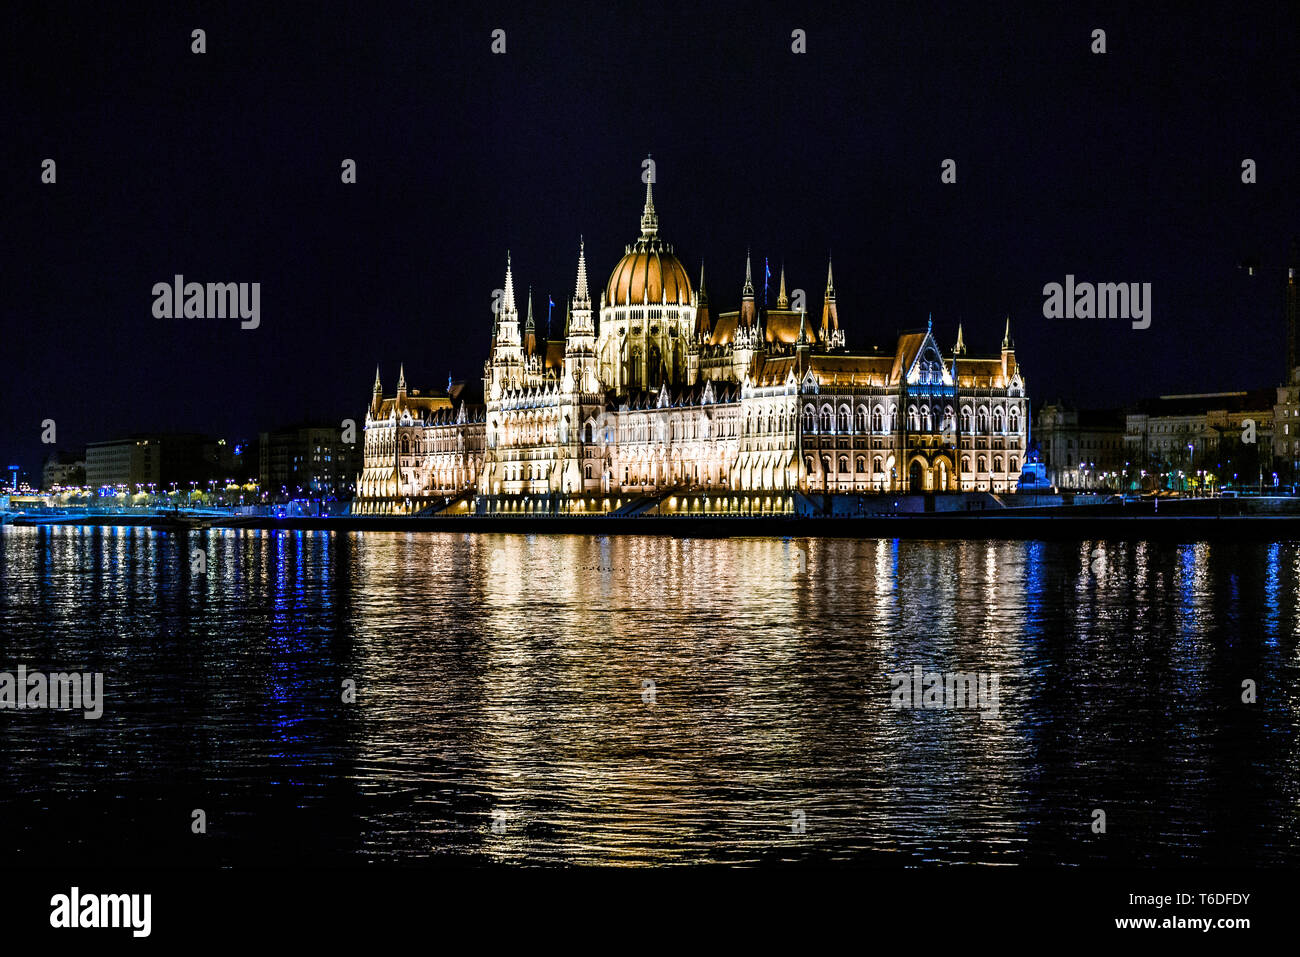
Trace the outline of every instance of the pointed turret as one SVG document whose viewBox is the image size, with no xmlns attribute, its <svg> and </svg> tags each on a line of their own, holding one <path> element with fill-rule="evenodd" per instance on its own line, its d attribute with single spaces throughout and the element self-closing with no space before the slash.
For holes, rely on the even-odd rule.
<svg viewBox="0 0 1300 957">
<path fill-rule="evenodd" d="M 580 235 L 580 248 L 577 272 L 576 292 L 574 298 L 575 306 L 583 306 L 590 308 L 590 300 L 585 259 L 585 242 Z"/>
<path fill-rule="evenodd" d="M 405 406 L 407 395 L 407 387 L 404 375 L 404 364 L 399 367 L 399 378 L 397 387 L 395 407 L 399 410 Z"/>
<path fill-rule="evenodd" d="M 953 356 L 965 356 L 967 349 L 964 340 L 962 324 L 959 321 L 956 343 L 953 352 Z"/>
<path fill-rule="evenodd" d="M 705 283 L 704 264 L 701 260 L 700 278 L 698 290 L 695 332 L 697 336 L 704 337 L 710 336 L 712 331 L 711 317 Z"/>
<path fill-rule="evenodd" d="M 789 309 L 789 302 L 786 290 L 786 285 L 784 269 L 784 264 L 782 263 L 780 274 L 778 295 L 777 302 L 777 308 L 781 310 Z"/>
<path fill-rule="evenodd" d="M 371 407 L 372 413 L 377 414 L 382 403 L 382 389 L 379 366 L 377 365 L 376 370 L 376 374 L 372 392 L 372 402 Z"/>
<path fill-rule="evenodd" d="M 757 321 L 757 312 L 755 302 L 755 292 L 752 277 L 751 255 L 747 250 L 745 282 L 742 291 L 742 300 L 739 319 L 739 326 L 746 327 L 755 325 Z"/>
<path fill-rule="evenodd" d="M 1015 374 L 1017 365 L 1014 349 L 1014 345 L 1010 333 L 1010 320 L 1008 315 L 1005 329 L 1001 355 L 1004 379 L 1009 382 Z"/>
<path fill-rule="evenodd" d="M 833 282 L 833 275 L 831 262 L 828 257 L 828 272 L 821 326 L 822 341 L 829 341 L 831 333 L 839 330 L 835 288 Z"/>
<path fill-rule="evenodd" d="M 507 250 L 507 264 L 502 307 L 502 312 L 514 312 L 516 308 L 515 303 L 510 250 Z"/>
<path fill-rule="evenodd" d="M 527 310 L 523 343 L 524 355 L 533 356 L 537 350 L 531 286 L 528 290 Z"/>
</svg>

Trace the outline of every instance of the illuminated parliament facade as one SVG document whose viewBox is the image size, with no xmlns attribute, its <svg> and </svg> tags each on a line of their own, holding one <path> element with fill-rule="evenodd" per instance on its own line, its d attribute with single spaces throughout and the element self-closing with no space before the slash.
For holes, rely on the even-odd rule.
<svg viewBox="0 0 1300 957">
<path fill-rule="evenodd" d="M 942 350 L 931 328 L 900 334 L 893 351 L 851 351 L 842 328 L 830 264 L 818 322 L 790 304 L 782 272 L 775 309 L 757 303 L 749 261 L 738 311 L 712 313 L 701 268 L 698 289 L 659 231 L 651 183 L 647 185 L 639 239 L 628 247 L 593 302 L 583 244 L 579 244 L 575 289 L 561 339 L 538 339 L 530 298 L 521 324 L 510 257 L 497 301 L 480 402 L 461 385 L 430 396 L 407 390 L 403 368 L 395 394 L 385 397 L 377 371 L 364 429 L 364 459 L 353 509 L 356 513 L 477 512 L 585 512 L 630 514 L 656 503 L 663 510 L 732 513 L 796 511 L 799 501 L 835 493 L 1014 491 L 1028 445 L 1029 405 L 1008 326 L 998 355 L 969 356 L 959 325 L 954 347 Z"/>
</svg>

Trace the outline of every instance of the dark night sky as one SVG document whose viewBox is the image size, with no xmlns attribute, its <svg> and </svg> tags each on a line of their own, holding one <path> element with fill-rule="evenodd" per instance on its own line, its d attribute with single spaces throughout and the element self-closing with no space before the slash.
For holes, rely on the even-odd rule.
<svg viewBox="0 0 1300 957">
<path fill-rule="evenodd" d="M 834 252 L 841 318 L 851 345 L 886 344 L 933 312 L 941 341 L 951 343 L 960 318 L 972 352 L 996 351 L 1007 312 L 1033 397 L 1112 406 L 1159 393 L 1270 387 L 1282 378 L 1281 278 L 1290 239 L 1298 233 L 1298 4 L 1179 6 L 1174 13 L 1076 4 L 942 8 L 784 5 L 691 7 L 640 3 L 553 12 L 505 7 L 458 13 L 430 3 L 254 6 L 176 3 L 147 16 L 32 3 L 3 14 L 3 380 L 0 455 L 31 468 L 43 461 L 40 421 L 55 419 L 61 448 L 150 428 L 202 430 L 239 438 L 304 417 L 362 417 L 377 361 L 390 391 L 402 360 L 414 389 L 481 374 L 491 323 L 490 298 L 512 249 L 519 293 L 532 284 L 540 308 L 571 293 L 579 234 L 585 234 L 593 284 L 602 282 L 639 227 L 641 158 L 654 153 L 661 231 L 694 275 L 704 257 L 713 310 L 736 308 L 747 247 L 779 264 L 819 311 L 828 249 Z M 1082 280 L 1152 282 L 1155 319 L 1145 332 L 1118 321 L 1042 319 L 1042 285 L 1070 273 Z M 235 320 L 153 319 L 151 287 L 179 272 L 196 281 L 262 282 L 262 328 L 243 332 Z M 505 27 L 509 53 L 491 56 L 489 33 Z M 57 159 L 58 185 L 40 184 L 40 161 Z M 358 161 L 358 185 L 339 182 L 343 157 Z M 1108 54 L 1088 52 L 1093 27 L 1107 30 Z M 1258 185 L 1240 183 L 1242 158 L 1258 161 Z M 790 53 L 792 28 L 808 30 L 808 54 Z M 958 184 L 940 184 L 940 162 L 958 160 Z M 192 28 L 207 29 L 208 53 L 190 54 Z M 1252 256 L 1264 266 L 1252 280 L 1237 265 Z"/>
</svg>

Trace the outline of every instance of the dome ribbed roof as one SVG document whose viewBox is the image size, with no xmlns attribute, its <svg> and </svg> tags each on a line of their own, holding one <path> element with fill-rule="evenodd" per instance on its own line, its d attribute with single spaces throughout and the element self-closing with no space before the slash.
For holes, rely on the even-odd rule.
<svg viewBox="0 0 1300 957">
<path fill-rule="evenodd" d="M 605 300 L 607 305 L 653 305 L 666 301 L 671 304 L 690 304 L 693 289 L 685 269 L 671 249 L 658 238 L 658 221 L 653 202 L 652 184 L 648 182 L 645 205 L 641 220 L 642 234 L 635 244 L 628 247 L 624 256 L 612 271 L 605 290 Z"/>
</svg>

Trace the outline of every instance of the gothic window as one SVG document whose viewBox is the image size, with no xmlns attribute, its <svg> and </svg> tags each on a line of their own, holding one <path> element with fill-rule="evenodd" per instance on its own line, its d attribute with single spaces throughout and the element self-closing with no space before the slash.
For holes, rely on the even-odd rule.
<svg viewBox="0 0 1300 957">
<path fill-rule="evenodd" d="M 964 407 L 961 412 L 961 427 L 962 431 L 967 433 L 971 431 L 971 417 L 969 408 Z"/>
<path fill-rule="evenodd" d="M 863 473 L 866 471 L 866 462 L 865 457 L 859 455 L 856 459 L 856 472 Z"/>
<path fill-rule="evenodd" d="M 877 456 L 873 460 L 873 470 L 875 473 L 879 473 L 883 472 L 883 462 L 881 457 Z"/>
<path fill-rule="evenodd" d="M 846 406 L 840 408 L 838 419 L 838 431 L 845 433 L 850 432 L 850 415 L 848 407 Z"/>
<path fill-rule="evenodd" d="M 922 425 L 923 431 L 928 432 L 933 431 L 933 422 L 931 410 L 929 406 L 922 406 Z"/>
<path fill-rule="evenodd" d="M 987 472 L 987 458 L 981 454 L 978 459 L 978 472 L 982 474 Z"/>
<path fill-rule="evenodd" d="M 873 412 L 872 417 L 872 427 L 873 431 L 880 433 L 884 431 L 883 418 L 882 410 L 878 405 Z"/>
<path fill-rule="evenodd" d="M 830 474 L 832 471 L 832 462 L 830 456 L 822 456 L 822 469 L 825 474 Z"/>
<path fill-rule="evenodd" d="M 1010 411 L 1009 422 L 1009 431 L 1013 433 L 1020 433 L 1020 428 L 1019 413 L 1018 409 L 1014 408 Z"/>
<path fill-rule="evenodd" d="M 855 422 L 856 431 L 864 433 L 868 430 L 868 417 L 866 407 L 858 407 L 856 414 L 856 424 Z"/>
<path fill-rule="evenodd" d="M 908 419 L 908 428 L 912 431 L 920 431 L 920 420 L 917 408 L 913 405 L 908 407 L 907 415 Z"/>
<path fill-rule="evenodd" d="M 804 412 L 804 431 L 810 434 L 814 432 L 814 411 L 812 406 L 807 406 Z"/>
<path fill-rule="evenodd" d="M 1004 431 L 1004 420 L 1003 411 L 1000 407 L 994 410 L 993 418 L 994 426 L 994 432 L 1001 433 Z"/>
<path fill-rule="evenodd" d="M 848 457 L 843 455 L 839 457 L 839 471 L 841 474 L 845 474 L 849 473 L 849 462 Z"/>
<path fill-rule="evenodd" d="M 829 407 L 822 409 L 820 417 L 820 425 L 822 433 L 829 434 L 832 429 L 832 419 Z"/>
<path fill-rule="evenodd" d="M 994 459 L 994 471 L 1000 474 L 1003 470 L 1002 465 L 1003 465 L 1003 461 L 1001 456 L 996 456 Z"/>
<path fill-rule="evenodd" d="M 981 407 L 976 414 L 976 432 L 980 434 L 987 434 L 989 427 L 989 420 L 987 408 Z"/>
</svg>

